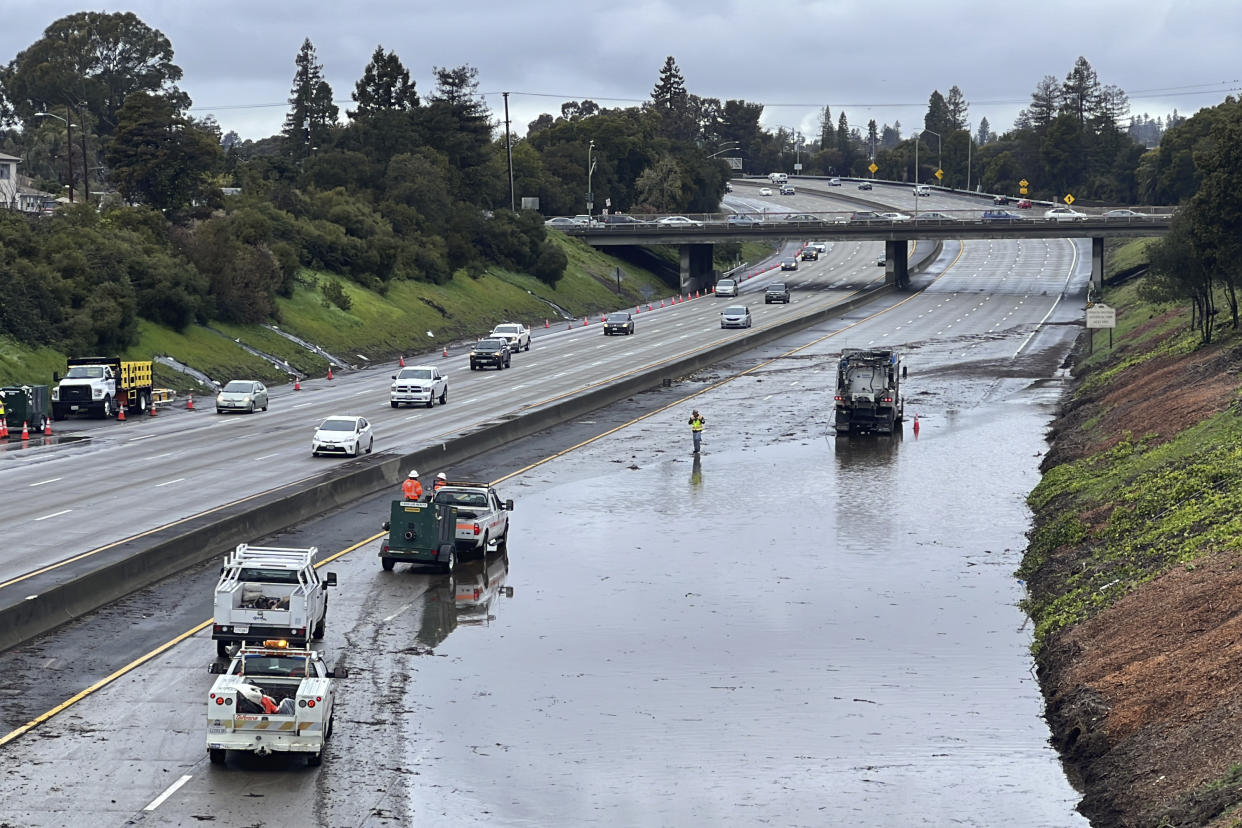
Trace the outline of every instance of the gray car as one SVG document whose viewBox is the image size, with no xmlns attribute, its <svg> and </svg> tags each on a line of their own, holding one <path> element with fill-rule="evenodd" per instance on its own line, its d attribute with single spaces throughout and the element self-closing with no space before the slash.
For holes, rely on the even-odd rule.
<svg viewBox="0 0 1242 828">
<path fill-rule="evenodd" d="M 239 411 L 253 413 L 259 409 L 267 411 L 269 402 L 269 394 L 264 384 L 258 381 L 246 380 L 233 380 L 226 384 L 216 397 L 216 412 L 220 414 L 231 411 Z"/>
<path fill-rule="evenodd" d="M 729 306 L 721 313 L 721 328 L 749 328 L 752 324 L 752 318 L 748 307 L 743 305 Z"/>
</svg>

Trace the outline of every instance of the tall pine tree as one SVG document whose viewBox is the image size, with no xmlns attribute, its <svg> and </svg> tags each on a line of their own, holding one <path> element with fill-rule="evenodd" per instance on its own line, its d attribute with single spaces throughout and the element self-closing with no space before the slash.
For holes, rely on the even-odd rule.
<svg viewBox="0 0 1242 828">
<path fill-rule="evenodd" d="M 330 127 L 336 123 L 339 110 L 333 102 L 332 89 L 323 78 L 323 70 L 311 41 L 306 38 L 295 60 L 296 68 L 290 99 L 291 110 L 287 115 L 282 133 L 287 140 L 290 153 L 294 158 L 305 158 L 313 148 L 326 143 Z"/>
<path fill-rule="evenodd" d="M 351 97 L 358 104 L 357 109 L 346 112 L 352 120 L 379 111 L 406 111 L 418 108 L 420 101 L 408 71 L 394 52 L 385 52 L 381 44 L 376 49 L 361 78 L 357 82 Z"/>
</svg>

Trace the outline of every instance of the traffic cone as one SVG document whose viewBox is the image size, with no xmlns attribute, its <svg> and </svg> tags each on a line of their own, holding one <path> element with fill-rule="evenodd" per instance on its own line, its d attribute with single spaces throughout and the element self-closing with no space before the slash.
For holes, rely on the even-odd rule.
<svg viewBox="0 0 1242 828">
<path fill-rule="evenodd" d="M 157 416 L 157 407 L 155 402 L 153 398 L 149 412 L 149 416 L 153 417 Z M 47 432 L 46 430 L 44 434 L 50 434 L 50 423 L 49 423 Z"/>
<path fill-rule="evenodd" d="M 194 410 L 194 404 L 193 397 L 192 393 L 188 393 L 186 406 L 187 410 Z"/>
<path fill-rule="evenodd" d="M 295 381 L 293 389 L 295 391 L 301 391 L 300 378 L 295 377 Z"/>
<path fill-rule="evenodd" d="M 399 357 L 399 367 L 403 368 L 405 367 L 405 363 L 403 355 Z"/>
<path fill-rule="evenodd" d="M 917 438 L 920 429 L 920 425 L 917 413 L 914 417 L 913 427 L 913 431 Z"/>
<path fill-rule="evenodd" d="M 442 358 L 447 358 L 448 356 L 447 346 L 444 346 L 442 352 Z"/>
<path fill-rule="evenodd" d="M 125 421 L 126 419 L 125 411 L 124 406 L 119 406 L 116 418 L 119 421 Z M 22 431 L 25 433 L 25 430 Z"/>
<path fill-rule="evenodd" d="M 695 297 L 696 299 L 701 298 L 701 289 L 700 291 L 696 291 Z"/>
<path fill-rule="evenodd" d="M 10 437 L 9 430 L 7 424 L 7 418 L 0 418 L 0 439 L 6 439 Z"/>
<path fill-rule="evenodd" d="M 641 311 L 641 306 L 636 305 L 635 314 L 636 315 L 637 315 L 642 312 Z"/>
<path fill-rule="evenodd" d="M 648 311 L 652 311 L 653 309 L 653 307 L 651 303 L 649 302 L 647 307 Z"/>
<path fill-rule="evenodd" d="M 584 318 L 584 326 L 588 325 L 591 317 L 587 316 L 585 317 Z"/>
<path fill-rule="evenodd" d="M 660 304 L 660 308 L 664 308 L 665 307 L 663 298 L 662 300 L 661 298 Z"/>
<path fill-rule="evenodd" d="M 545 329 L 548 329 L 549 327 L 549 322 L 547 318 L 545 318 Z"/>
<path fill-rule="evenodd" d="M 43 434 L 46 436 L 52 436 L 51 418 L 47 418 L 44 422 L 44 427 Z M 153 406 L 152 412 L 154 415 L 154 404 Z"/>
<path fill-rule="evenodd" d="M 29 439 L 29 433 L 28 424 L 24 421 L 21 435 L 21 439 L 24 441 Z"/>
<path fill-rule="evenodd" d="M 334 379 L 333 374 L 332 367 L 333 366 L 329 365 L 327 373 L 327 380 L 331 381 Z"/>
</svg>

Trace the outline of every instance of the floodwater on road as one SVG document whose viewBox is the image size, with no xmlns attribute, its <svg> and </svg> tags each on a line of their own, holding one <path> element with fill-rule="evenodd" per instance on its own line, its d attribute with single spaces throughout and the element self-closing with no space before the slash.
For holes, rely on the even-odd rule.
<svg viewBox="0 0 1242 828">
<path fill-rule="evenodd" d="M 405 803 L 419 825 L 976 825 L 1085 826 L 1047 734 L 1016 570 L 1030 523 L 1024 498 L 1038 481 L 1038 464 L 1060 385 L 1024 379 L 978 381 L 941 367 L 925 412 L 909 407 L 903 437 L 835 439 L 829 426 L 834 361 L 804 355 L 775 363 L 628 427 L 502 485 L 502 495 L 517 500 L 507 580 L 515 592 L 435 644 L 435 657 L 421 660 L 410 691 L 416 709 L 407 759 L 413 765 Z M 707 416 L 703 455 L 693 458 L 687 419 L 694 406 Z M 912 369 L 906 392 L 919 399 L 919 379 Z"/>
</svg>

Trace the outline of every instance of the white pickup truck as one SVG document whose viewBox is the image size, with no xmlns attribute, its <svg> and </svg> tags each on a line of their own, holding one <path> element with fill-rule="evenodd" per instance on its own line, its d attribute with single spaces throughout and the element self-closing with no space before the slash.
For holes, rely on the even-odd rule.
<svg viewBox="0 0 1242 828">
<path fill-rule="evenodd" d="M 314 650 L 285 648 L 275 641 L 241 648 L 227 666 L 216 662 L 208 669 L 219 676 L 210 690 L 207 702 L 207 748 L 212 764 L 225 764 L 228 750 L 246 751 L 262 756 L 278 752 L 298 752 L 307 754 L 308 765 L 321 765 L 324 748 L 332 733 L 335 692 L 332 679 L 349 677 L 347 668 L 328 670 L 321 655 Z"/>
<path fill-rule="evenodd" d="M 493 329 L 488 338 L 497 338 L 504 339 L 509 343 L 510 349 L 514 352 L 522 350 L 529 351 L 531 344 L 531 334 L 529 329 L 521 323 L 503 323 L 498 325 Z"/>
<path fill-rule="evenodd" d="M 509 531 L 508 513 L 514 509 L 513 500 L 502 501 L 494 488 L 486 483 L 462 482 L 450 482 L 435 492 L 432 502 L 436 504 L 445 504 L 456 508 L 456 521 L 455 542 L 457 551 L 485 553 L 489 545 L 495 544 L 497 551 L 506 551 Z"/>
<path fill-rule="evenodd" d="M 215 612 L 212 633 L 220 657 L 228 657 L 230 648 L 236 644 L 282 638 L 293 644 L 305 645 L 309 640 L 323 638 L 327 610 L 327 587 L 337 585 L 336 574 L 329 572 L 322 580 L 314 565 L 317 548 L 294 548 L 254 547 L 241 543 L 225 561 L 215 592 Z"/>
</svg>

